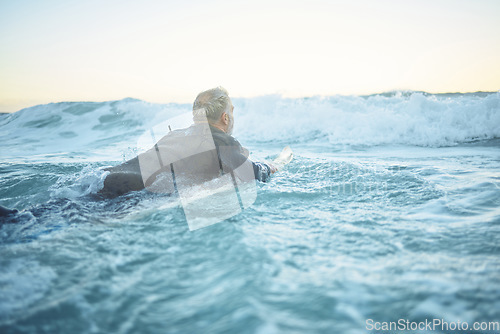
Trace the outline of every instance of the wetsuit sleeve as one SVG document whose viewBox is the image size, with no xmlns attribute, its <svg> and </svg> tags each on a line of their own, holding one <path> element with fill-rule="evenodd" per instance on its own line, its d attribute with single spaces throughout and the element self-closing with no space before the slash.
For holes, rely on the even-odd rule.
<svg viewBox="0 0 500 334">
<path fill-rule="evenodd" d="M 266 182 L 270 179 L 271 175 L 271 169 L 267 164 L 260 162 L 252 162 L 253 167 L 254 171 L 255 179 L 260 180 L 258 181 Z"/>
<path fill-rule="evenodd" d="M 233 137 L 222 132 L 222 131 L 212 128 L 212 133 L 218 156 L 220 160 L 221 169 L 223 173 L 231 173 L 236 170 L 243 170 L 244 172 L 238 175 L 240 179 L 245 180 L 255 179 L 264 182 L 269 181 L 271 174 L 271 169 L 269 165 L 261 162 L 252 162 L 248 157 L 249 153 L 247 149 L 243 148 L 239 142 Z M 246 167 L 239 169 L 244 163 Z"/>
<path fill-rule="evenodd" d="M 221 166 L 224 173 L 231 172 L 235 170 L 240 166 L 246 163 L 251 164 L 253 171 L 253 178 L 262 182 L 266 182 L 270 179 L 271 173 L 271 168 L 267 164 L 260 162 L 254 162 L 248 159 L 244 151 L 239 143 L 235 140 L 232 145 L 224 146 L 218 146 L 218 152 L 221 162 Z M 242 178 L 247 179 L 248 175 Z"/>
</svg>

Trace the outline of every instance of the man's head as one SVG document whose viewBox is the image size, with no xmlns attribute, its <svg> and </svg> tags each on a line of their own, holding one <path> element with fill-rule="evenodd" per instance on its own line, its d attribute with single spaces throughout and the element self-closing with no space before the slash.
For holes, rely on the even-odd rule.
<svg viewBox="0 0 500 334">
<path fill-rule="evenodd" d="M 228 93 L 224 88 L 219 86 L 220 87 L 215 88 L 199 93 L 194 102 L 193 107 L 193 119 L 195 123 L 205 121 L 205 118 L 212 125 L 229 134 L 232 133 L 234 123 L 233 110 L 234 108 L 228 95 Z"/>
</svg>

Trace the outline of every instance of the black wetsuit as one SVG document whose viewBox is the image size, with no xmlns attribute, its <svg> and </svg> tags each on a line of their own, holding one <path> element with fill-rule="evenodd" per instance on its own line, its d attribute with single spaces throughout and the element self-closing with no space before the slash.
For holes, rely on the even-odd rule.
<svg viewBox="0 0 500 334">
<path fill-rule="evenodd" d="M 212 126 L 205 123 L 193 125 L 189 128 L 172 131 L 158 141 L 154 147 L 134 158 L 120 165 L 104 169 L 111 172 L 104 181 L 104 187 L 99 193 L 106 197 L 116 197 L 131 191 L 143 190 L 146 186 L 149 190 L 165 193 L 174 193 L 177 186 L 181 181 L 183 185 L 194 184 L 199 184 L 229 173 L 244 169 L 239 167 L 245 164 L 253 169 L 253 173 L 237 173 L 239 178 L 244 180 L 250 178 L 265 182 L 270 178 L 271 170 L 267 164 L 253 162 L 248 159 L 248 153 L 235 138 Z M 163 177 L 163 181 L 157 181 Z"/>
</svg>

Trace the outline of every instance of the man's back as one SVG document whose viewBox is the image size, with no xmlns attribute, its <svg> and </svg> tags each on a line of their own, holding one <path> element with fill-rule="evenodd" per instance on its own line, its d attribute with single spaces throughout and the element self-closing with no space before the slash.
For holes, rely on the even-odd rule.
<svg viewBox="0 0 500 334">
<path fill-rule="evenodd" d="M 192 125 L 190 128 L 172 131 L 158 141 L 154 147 L 134 158 L 120 165 L 105 169 L 111 172 L 106 179 L 100 194 L 107 197 L 116 197 L 130 191 L 141 190 L 145 187 L 154 192 L 165 193 L 174 193 L 176 185 L 181 181 L 183 186 L 189 186 L 209 181 L 226 173 L 230 173 L 247 161 L 247 153 L 235 138 L 206 123 Z M 253 170 L 257 169 L 260 175 L 262 166 L 253 164 Z M 252 174 L 251 179 L 263 180 L 263 177 Z M 244 177 L 247 181 L 250 177 Z"/>
</svg>

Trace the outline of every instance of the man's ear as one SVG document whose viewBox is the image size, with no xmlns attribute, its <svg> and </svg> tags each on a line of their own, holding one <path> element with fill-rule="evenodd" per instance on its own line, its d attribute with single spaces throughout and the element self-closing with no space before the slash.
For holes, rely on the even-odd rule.
<svg viewBox="0 0 500 334">
<path fill-rule="evenodd" d="M 229 115 L 228 117 L 227 113 L 223 112 L 221 116 L 221 121 L 222 119 L 223 124 L 227 125 L 229 122 Z"/>
</svg>

